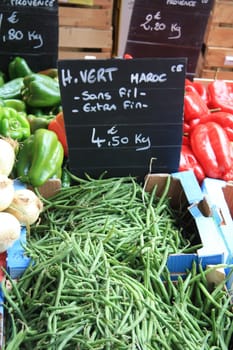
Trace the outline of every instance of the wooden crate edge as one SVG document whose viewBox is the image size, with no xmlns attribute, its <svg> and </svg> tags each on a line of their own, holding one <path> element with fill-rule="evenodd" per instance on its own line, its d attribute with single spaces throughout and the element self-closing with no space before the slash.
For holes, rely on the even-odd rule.
<svg viewBox="0 0 233 350">
<path fill-rule="evenodd" d="M 112 35 L 112 28 L 108 30 L 101 30 L 90 28 L 75 28 L 59 27 L 59 42 L 58 47 L 89 48 L 101 48 L 112 49 L 113 40 Z"/>
</svg>

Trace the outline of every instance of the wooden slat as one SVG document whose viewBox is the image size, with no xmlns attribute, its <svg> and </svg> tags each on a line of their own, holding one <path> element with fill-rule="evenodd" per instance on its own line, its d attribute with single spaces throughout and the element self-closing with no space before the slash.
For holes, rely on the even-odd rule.
<svg viewBox="0 0 233 350">
<path fill-rule="evenodd" d="M 233 48 L 233 27 L 227 27 L 215 25 L 212 25 L 209 31 L 209 34 L 206 43 L 209 46 L 226 47 Z"/>
<path fill-rule="evenodd" d="M 106 7 L 97 7 L 99 8 L 92 7 L 86 8 L 75 6 L 59 6 L 58 10 L 59 18 L 59 26 L 82 27 L 86 27 L 102 29 L 109 29 L 112 25 L 112 6 Z"/>
<path fill-rule="evenodd" d="M 231 0 L 229 1 L 225 0 L 225 1 L 221 0 L 222 1 L 216 1 L 213 10 L 212 23 L 223 23 L 232 25 L 233 23 L 233 1 Z"/>
<path fill-rule="evenodd" d="M 58 52 L 58 58 L 61 59 L 81 59 L 90 58 L 103 59 L 107 59 L 111 58 L 111 50 L 109 51 L 104 51 L 98 52 L 93 51 L 87 52 L 89 51 L 84 51 L 66 50 L 60 49 Z"/>
<path fill-rule="evenodd" d="M 86 6 L 90 8 L 91 7 L 96 7 L 109 8 L 113 8 L 113 1 L 115 0 L 93 0 L 91 3 L 93 4 L 90 6 Z M 75 5 L 75 3 L 76 2 L 69 2 L 69 0 L 58 0 L 58 4 L 63 5 Z M 78 5 L 79 7 L 79 5 L 77 2 L 76 5 Z"/>
<path fill-rule="evenodd" d="M 203 69 L 200 75 L 198 75 L 202 78 L 209 79 L 215 79 L 228 80 L 232 80 L 233 82 L 233 72 L 232 70 L 226 71 L 228 70 L 221 70 L 215 69 L 217 70 L 211 69 Z"/>
<path fill-rule="evenodd" d="M 211 47 L 207 47 L 205 54 L 204 60 L 205 62 L 205 67 L 218 67 L 233 68 L 233 62 L 230 64 L 226 64 L 226 56 L 233 57 L 233 48 L 229 48 Z"/>
<path fill-rule="evenodd" d="M 89 28 L 64 27 L 59 27 L 59 47 L 88 48 L 107 48 L 112 49 L 112 30 L 100 30 Z"/>
</svg>

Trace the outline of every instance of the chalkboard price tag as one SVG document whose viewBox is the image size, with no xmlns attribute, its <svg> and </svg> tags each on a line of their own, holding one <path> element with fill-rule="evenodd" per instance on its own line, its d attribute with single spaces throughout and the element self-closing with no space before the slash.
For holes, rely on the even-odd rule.
<svg viewBox="0 0 233 350">
<path fill-rule="evenodd" d="M 148 173 L 149 168 L 154 172 L 172 172 L 178 169 L 183 126 L 183 108 L 184 82 L 186 70 L 186 58 L 144 58 L 125 60 L 120 59 L 100 60 L 58 60 L 58 67 L 59 80 L 69 149 L 69 163 L 71 171 L 81 177 L 85 177 L 85 173 L 95 178 L 97 178 L 107 171 L 106 176 L 126 176 L 131 175 L 142 179 Z"/>
<path fill-rule="evenodd" d="M 124 53 L 130 54 L 133 58 L 152 57 L 187 57 L 188 61 L 187 74 L 194 74 L 196 70 L 199 57 L 204 40 L 204 36 L 210 13 L 213 6 L 213 0 L 150 0 L 134 0 L 134 4 L 131 16 L 128 33 L 125 43 Z"/>
<path fill-rule="evenodd" d="M 58 54 L 58 7 L 57 0 L 1 0 L 0 7 L 0 60 L 1 64 L 0 69 L 5 71 L 11 58 L 17 55 L 26 58 L 33 70 L 36 71 L 56 66 Z"/>
<path fill-rule="evenodd" d="M 200 46 L 203 42 L 203 38 L 205 30 L 213 4 L 213 0 L 190 0 L 186 1 L 180 0 L 135 0 L 132 14 L 128 39 L 142 42 L 176 44 L 176 45 L 201 47 Z"/>
</svg>

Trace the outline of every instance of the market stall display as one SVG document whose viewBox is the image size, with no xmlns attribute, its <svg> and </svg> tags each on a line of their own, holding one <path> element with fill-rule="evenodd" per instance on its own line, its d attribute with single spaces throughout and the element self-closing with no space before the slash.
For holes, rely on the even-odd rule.
<svg viewBox="0 0 233 350">
<path fill-rule="evenodd" d="M 26 20 L 31 12 L 31 1 L 21 2 L 19 14 L 5 15 L 19 4 L 5 0 L 7 11 L 0 11 L 1 29 L 0 41 L 5 51 L 4 65 L 0 78 L 0 350 L 36 349 L 65 350 L 75 349 L 84 350 L 176 350 L 181 349 L 214 350 L 233 350 L 233 312 L 232 308 L 233 268 L 233 206 L 232 202 L 233 162 L 233 82 L 217 79 L 204 83 L 187 79 L 187 69 L 192 76 L 212 0 L 206 0 L 201 2 L 157 1 L 158 11 L 152 20 L 149 0 L 137 3 L 136 10 L 146 8 L 133 18 L 127 48 L 134 48 L 136 36 L 149 32 L 154 39 L 158 30 L 168 46 L 175 40 L 195 55 L 188 59 L 181 57 L 134 57 L 129 54 L 117 59 L 77 60 L 91 51 L 102 58 L 110 58 L 112 34 L 111 20 L 113 1 L 101 0 L 81 0 L 59 1 L 60 28 L 62 47 L 59 52 L 66 60 L 58 61 L 58 65 L 46 65 L 42 52 L 49 42 L 44 32 L 35 31 L 31 41 L 11 41 L 14 45 L 21 44 L 43 58 L 34 60 L 30 52 L 8 53 L 10 28 L 22 33 L 32 34 Z M 39 10 L 52 18 L 49 27 L 43 27 L 49 39 L 57 19 L 57 0 L 33 2 Z M 198 23 L 198 39 L 191 48 L 189 39 L 192 35 L 187 4 L 195 9 L 194 14 Z M 171 10 L 182 20 L 179 24 L 168 10 L 165 21 L 164 8 Z M 51 44 L 47 58 L 55 59 L 53 48 Z M 94 40 L 86 40 L 88 35 L 95 32 Z M 103 39 L 99 44 L 95 38 L 97 34 Z M 80 36 L 81 47 L 76 40 L 77 32 Z M 38 24 L 45 18 L 39 15 Z M 200 17 L 199 8 L 205 9 Z"/>
<path fill-rule="evenodd" d="M 52 105 L 45 106 L 36 98 L 37 105 L 30 106 L 22 93 L 20 100 L 25 102 L 24 116 L 28 119 L 27 109 L 36 108 L 34 118 L 39 120 L 45 110 L 50 117 L 48 124 L 42 124 L 25 139 L 13 140 L 19 144 L 15 154 L 16 162 L 10 172 L 14 179 L 15 169 L 24 168 L 16 177 L 24 187 L 31 186 L 38 202 L 31 213 L 37 213 L 33 222 L 22 223 L 20 238 L 7 251 L 6 272 L 2 280 L 4 314 L 5 346 L 14 348 L 39 346 L 42 350 L 49 343 L 56 348 L 69 348 L 78 344 L 82 349 L 94 348 L 140 346 L 144 348 L 168 347 L 173 348 L 184 342 L 190 348 L 218 346 L 231 347 L 232 328 L 225 325 L 232 324 L 231 299 L 231 259 L 229 253 L 232 248 L 230 239 L 227 245 L 218 226 L 218 211 L 213 204 L 209 205 L 205 198 L 194 174 L 195 168 L 173 174 L 151 174 L 140 183 L 133 176 L 121 177 L 79 178 L 67 168 L 68 145 L 62 110 L 56 111 L 60 100 L 51 96 Z M 202 119 L 212 114 L 205 101 L 198 106 L 207 114 L 193 114 L 188 106 L 189 116 L 184 119 L 194 124 L 188 131 L 189 135 L 202 124 Z M 40 191 L 40 186 L 55 176 L 61 180 L 61 186 L 52 196 L 45 198 Z M 186 80 L 186 93 L 196 91 L 192 83 Z M 23 206 L 19 203 L 15 208 L 13 200 L 6 213 Z M 12 258 L 15 254 L 22 255 L 15 266 Z M 34 177 L 29 177 L 32 161 L 35 168 Z M 51 161 L 59 153 L 59 164 Z M 22 79 L 28 81 L 29 77 L 38 74 L 33 72 Z M 40 170 L 46 172 L 46 177 L 39 177 Z M 207 98 L 203 88 L 200 98 Z M 177 318 L 182 326 L 182 332 L 177 323 Z M 25 169 L 20 161 L 21 156 L 24 161 Z M 43 101 L 49 101 L 49 93 Z M 42 77 L 41 71 L 36 85 Z M 66 176 L 64 183 L 62 173 Z"/>
</svg>

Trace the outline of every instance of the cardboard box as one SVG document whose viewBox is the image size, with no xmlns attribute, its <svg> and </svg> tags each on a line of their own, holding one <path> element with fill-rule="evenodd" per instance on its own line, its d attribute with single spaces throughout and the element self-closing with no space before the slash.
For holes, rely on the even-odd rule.
<svg viewBox="0 0 233 350">
<path fill-rule="evenodd" d="M 171 182 L 168 194 L 172 208 L 178 210 L 181 206 L 183 209 L 183 213 L 188 220 L 182 223 L 191 222 L 191 230 L 195 232 L 197 244 L 198 243 L 202 244 L 202 248 L 191 254 L 171 254 L 168 259 L 167 264 L 169 270 L 171 274 L 171 279 L 176 280 L 179 276 L 186 277 L 186 271 L 191 269 L 193 263 L 201 264 L 204 270 L 208 266 L 221 264 L 225 261 L 228 255 L 228 251 L 216 225 L 212 215 L 212 211 L 198 183 L 193 171 L 185 171 L 172 174 Z M 145 180 L 145 191 L 151 191 L 155 185 L 157 187 L 156 194 L 160 196 L 163 193 L 169 174 L 149 174 Z"/>
<path fill-rule="evenodd" d="M 222 239 L 223 240 L 227 250 L 224 259 L 224 263 L 229 265 L 233 264 L 233 205 L 233 183 L 228 183 L 222 180 L 210 178 L 205 178 L 202 184 L 202 188 L 203 192 L 212 208 L 212 214 L 214 218 L 217 228 Z M 228 278 L 227 285 L 228 290 L 231 290 L 233 287 L 233 272 L 231 267 L 225 269 L 225 273 Z"/>
</svg>

